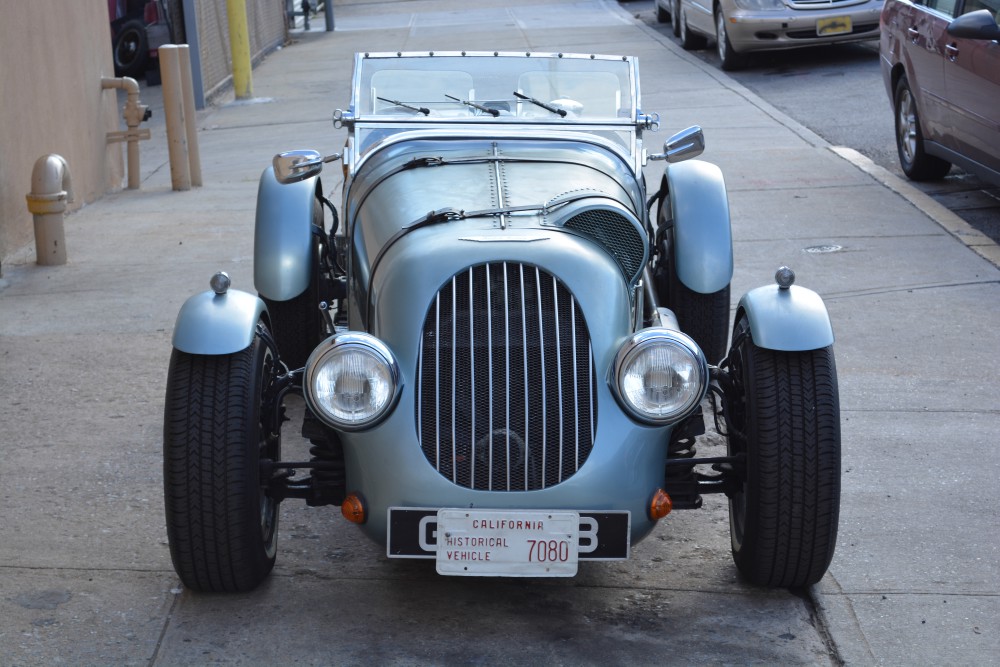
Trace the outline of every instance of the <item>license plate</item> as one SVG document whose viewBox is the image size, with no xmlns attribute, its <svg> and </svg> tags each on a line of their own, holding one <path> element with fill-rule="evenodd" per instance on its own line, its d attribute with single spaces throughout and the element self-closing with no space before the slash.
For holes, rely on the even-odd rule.
<svg viewBox="0 0 1000 667">
<path fill-rule="evenodd" d="M 442 537 L 438 530 L 438 511 L 443 508 L 410 507 L 389 507 L 387 519 L 387 557 L 394 558 L 436 559 L 439 541 Z M 631 526 L 629 511 L 607 510 L 602 511 L 578 510 L 579 519 L 578 536 L 578 560 L 625 560 L 629 558 Z"/>
<path fill-rule="evenodd" d="M 437 514 L 438 532 L 436 563 L 438 573 L 444 575 L 530 577 L 570 577 L 577 574 L 579 513 L 564 511 L 521 511 L 442 509 Z"/>
<path fill-rule="evenodd" d="M 851 33 L 853 29 L 851 16 L 839 16 L 837 17 L 831 17 L 817 20 L 816 27 L 817 36 L 830 36 Z"/>
</svg>

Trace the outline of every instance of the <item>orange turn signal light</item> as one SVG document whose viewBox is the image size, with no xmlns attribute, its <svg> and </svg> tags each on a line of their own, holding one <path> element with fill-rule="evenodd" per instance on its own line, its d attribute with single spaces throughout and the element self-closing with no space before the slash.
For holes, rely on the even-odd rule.
<svg viewBox="0 0 1000 667">
<path fill-rule="evenodd" d="M 365 502 L 359 493 L 349 493 L 342 503 L 341 508 L 342 514 L 347 520 L 357 524 L 364 524 L 367 518 Z"/>
<path fill-rule="evenodd" d="M 656 521 L 668 515 L 673 510 L 672 501 L 668 494 L 662 489 L 657 489 L 652 498 L 649 508 L 649 515 L 652 520 Z"/>
</svg>

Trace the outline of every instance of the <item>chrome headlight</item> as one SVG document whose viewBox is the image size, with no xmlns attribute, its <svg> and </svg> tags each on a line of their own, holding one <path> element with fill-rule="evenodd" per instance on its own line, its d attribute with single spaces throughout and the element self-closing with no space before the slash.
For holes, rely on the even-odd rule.
<svg viewBox="0 0 1000 667">
<path fill-rule="evenodd" d="M 659 425 L 672 423 L 687 415 L 700 403 L 707 389 L 708 367 L 704 355 L 691 338 L 681 332 L 665 329 L 654 328 L 641 331 L 633 335 L 621 348 L 615 358 L 612 380 L 616 396 L 624 409 L 639 421 Z"/>
<path fill-rule="evenodd" d="M 358 332 L 346 332 L 327 339 L 312 352 L 305 366 L 304 394 L 307 404 L 314 414 L 332 427 L 343 430 L 356 430 L 371 426 L 381 420 L 392 408 L 398 396 L 400 387 L 398 366 L 391 352 L 386 345 L 371 335 Z"/>
</svg>

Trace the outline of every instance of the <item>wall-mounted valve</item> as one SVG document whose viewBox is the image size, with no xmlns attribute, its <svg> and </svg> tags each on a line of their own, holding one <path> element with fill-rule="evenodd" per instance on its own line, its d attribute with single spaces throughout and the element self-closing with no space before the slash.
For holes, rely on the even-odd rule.
<svg viewBox="0 0 1000 667">
<path fill-rule="evenodd" d="M 113 78 L 101 78 L 102 89 L 124 89 L 127 93 L 127 98 L 122 115 L 128 129 L 124 131 L 115 131 L 107 133 L 107 141 L 111 143 L 127 141 L 127 155 L 128 189 L 139 189 L 140 183 L 139 140 L 150 139 L 150 130 L 146 128 L 140 129 L 139 124 L 151 117 L 151 112 L 146 105 L 140 103 L 139 96 L 139 87 L 137 81 L 131 77 Z"/>
</svg>

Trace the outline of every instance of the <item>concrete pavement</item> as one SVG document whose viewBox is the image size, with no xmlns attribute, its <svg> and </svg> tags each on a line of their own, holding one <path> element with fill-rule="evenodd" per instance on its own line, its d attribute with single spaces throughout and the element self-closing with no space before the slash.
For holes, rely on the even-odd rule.
<svg viewBox="0 0 1000 667">
<path fill-rule="evenodd" d="M 142 99 L 154 108 L 153 139 L 142 144 L 143 189 L 109 195 L 66 219 L 67 266 L 5 263 L 0 286 L 0 523 L 0 665 L 241 664 L 841 664 L 1000 664 L 1000 463 L 995 444 L 1000 428 L 1000 270 L 979 254 L 896 191 L 718 71 L 703 65 L 608 1 L 488 0 L 471 5 L 440 0 L 336 3 L 336 33 L 322 33 L 322 20 L 254 69 L 254 101 L 221 100 L 198 115 L 204 187 L 172 193 L 158 89 L 146 89 Z M 622 52 L 640 56 L 644 111 L 661 113 L 661 133 L 646 137 L 651 149 L 669 134 L 692 124 L 702 124 L 709 144 L 703 158 L 721 165 L 729 187 L 735 245 L 734 300 L 786 263 L 827 300 L 836 331 L 844 445 L 842 518 L 838 551 L 827 577 L 805 595 L 755 589 L 737 580 L 728 551 L 727 510 L 719 498 L 709 498 L 703 511 L 672 513 L 626 563 L 587 564 L 576 579 L 563 582 L 458 581 L 438 577 L 426 563 L 390 562 L 332 509 L 283 505 L 278 564 L 270 580 L 250 595 L 206 596 L 183 591 L 170 566 L 162 515 L 161 419 L 170 334 L 178 307 L 218 269 L 228 270 L 237 288 L 252 290 L 252 238 L 257 178 L 274 153 L 295 147 L 337 153 L 346 135 L 331 126 L 331 111 L 348 105 L 351 56 L 355 51 L 462 50 Z M 339 171 L 327 170 L 324 186 L 339 203 Z M 663 165 L 650 164 L 646 180 L 657 183 Z"/>
</svg>

